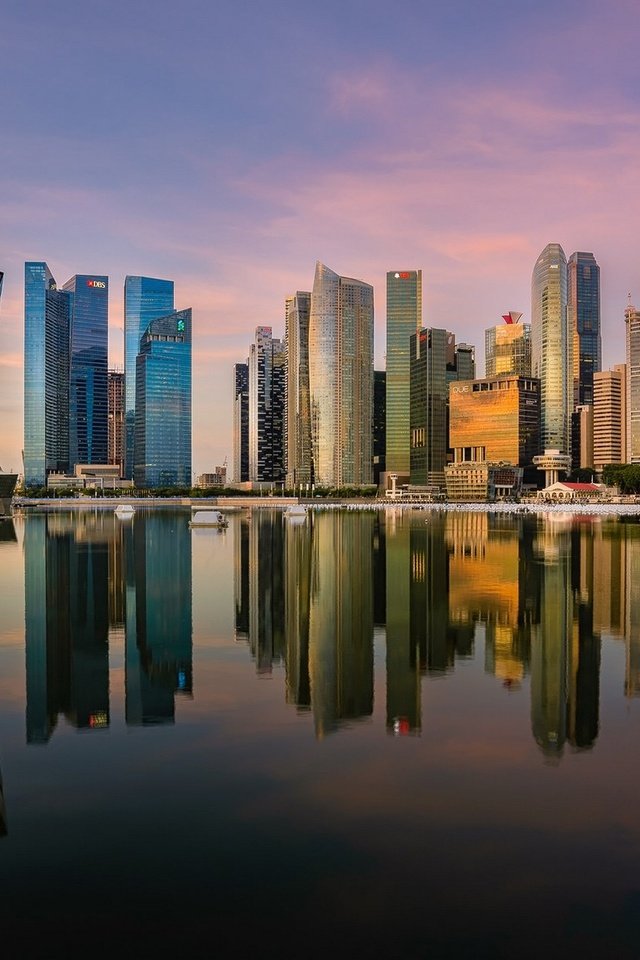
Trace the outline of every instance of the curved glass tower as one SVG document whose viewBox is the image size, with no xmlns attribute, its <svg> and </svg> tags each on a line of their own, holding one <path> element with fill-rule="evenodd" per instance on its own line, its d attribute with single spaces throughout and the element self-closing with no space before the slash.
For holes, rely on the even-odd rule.
<svg viewBox="0 0 640 960">
<path fill-rule="evenodd" d="M 373 287 L 365 282 L 340 276 L 318 261 L 316 267 L 311 302 L 309 330 L 309 378 L 314 478 L 316 484 L 323 486 L 365 485 L 371 483 L 372 475 L 373 357 L 374 330 Z"/>
<path fill-rule="evenodd" d="M 541 383 L 541 448 L 558 450 L 565 455 L 571 455 L 571 419 L 573 392 L 572 337 L 568 322 L 567 299 L 567 261 L 562 247 L 556 243 L 551 243 L 544 248 L 537 260 L 532 277 L 531 335 L 532 339 L 532 375 L 539 378 Z"/>
</svg>

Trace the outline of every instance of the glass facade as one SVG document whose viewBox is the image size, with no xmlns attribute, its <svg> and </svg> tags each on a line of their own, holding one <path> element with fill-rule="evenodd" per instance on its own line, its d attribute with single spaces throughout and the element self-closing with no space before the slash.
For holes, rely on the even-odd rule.
<svg viewBox="0 0 640 960">
<path fill-rule="evenodd" d="M 373 354 L 374 317 L 373 304 L 373 287 L 364 282 L 339 276 L 319 261 L 316 266 L 312 295 L 309 334 L 309 374 L 314 480 L 317 485 L 334 487 L 371 484 L 372 478 Z"/>
<path fill-rule="evenodd" d="M 560 244 L 553 243 L 547 245 L 538 258 L 532 274 L 532 374 L 541 382 L 541 450 L 556 449 L 567 455 L 571 455 L 571 414 L 573 406 L 572 347 L 572 338 L 568 323 L 567 300 L 567 264 L 565 255 Z"/>
<path fill-rule="evenodd" d="M 153 320 L 141 338 L 136 364 L 135 441 L 134 483 L 139 488 L 191 485 L 191 452 L 192 310 L 187 308 Z"/>
<path fill-rule="evenodd" d="M 626 458 L 628 463 L 640 463 L 640 311 L 630 304 L 625 311 L 626 331 L 626 393 L 627 427 Z"/>
<path fill-rule="evenodd" d="M 593 375 L 601 369 L 600 297 L 600 269 L 592 253 L 576 252 L 571 255 L 567 264 L 568 280 L 568 312 L 569 324 L 573 339 L 573 405 L 594 404 Z"/>
<path fill-rule="evenodd" d="M 286 350 L 287 354 L 286 383 L 286 469 L 287 485 L 292 488 L 302 483 L 312 483 L 311 430 L 309 384 L 309 326 L 311 299 L 311 292 L 298 291 L 295 296 L 287 298 L 285 305 Z"/>
<path fill-rule="evenodd" d="M 140 346 L 140 341 L 152 320 L 170 314 L 174 309 L 174 281 L 138 276 L 127 276 L 125 280 L 124 293 L 125 336 L 124 343 L 125 383 L 125 476 L 129 479 L 133 478 L 135 429 L 136 379 L 136 361 Z"/>
<path fill-rule="evenodd" d="M 249 480 L 249 376 L 248 363 L 239 363 L 234 365 L 234 413 L 233 436 L 233 478 L 235 482 L 244 482 Z"/>
<path fill-rule="evenodd" d="M 69 293 L 71 314 L 70 331 L 69 422 L 69 465 L 95 463 L 104 464 L 108 463 L 108 390 L 107 386 L 108 330 L 108 278 L 104 276 L 76 275 L 64 284 L 63 290 Z"/>
<path fill-rule="evenodd" d="M 408 475 L 410 470 L 410 427 L 409 423 L 410 375 L 409 341 L 411 336 L 419 332 L 422 325 L 422 270 L 388 271 L 386 288 L 387 306 L 386 345 L 386 470 L 401 475 Z"/>
<path fill-rule="evenodd" d="M 24 463 L 25 483 L 28 487 L 45 485 L 48 472 L 66 472 L 69 468 L 69 344 L 71 313 L 71 295 L 58 289 L 46 262 L 26 262 L 25 267 L 24 370 Z"/>
<path fill-rule="evenodd" d="M 485 377 L 491 377 L 512 373 L 531 377 L 531 325 L 510 322 L 490 328 L 485 331 Z"/>
<path fill-rule="evenodd" d="M 410 366 L 411 374 L 410 397 L 410 438 L 411 442 L 410 473 L 411 485 L 444 485 L 444 468 L 447 461 L 448 440 L 447 431 L 448 384 L 447 369 L 447 352 L 450 335 L 445 329 L 427 328 L 410 337 Z"/>
<path fill-rule="evenodd" d="M 249 409 L 249 481 L 282 483 L 285 479 L 285 395 L 286 351 L 284 343 L 272 337 L 272 327 L 256 327 L 255 340 L 251 345 L 248 363 L 249 385 L 248 405 Z"/>
</svg>

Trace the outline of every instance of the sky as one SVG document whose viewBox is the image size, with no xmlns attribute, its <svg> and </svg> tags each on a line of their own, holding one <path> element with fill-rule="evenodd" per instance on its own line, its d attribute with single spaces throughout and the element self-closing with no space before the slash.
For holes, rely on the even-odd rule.
<svg viewBox="0 0 640 960">
<path fill-rule="evenodd" d="M 640 62 L 637 55 L 640 7 L 636 0 L 538 0 L 537 4 L 478 0 L 268 0 L 3 0 L 0 42 L 0 267 L 6 275 L 0 309 L 0 468 L 22 471 L 24 261 L 45 259 L 59 284 L 77 274 L 107 274 L 110 279 L 109 365 L 123 366 L 123 285 L 126 274 L 174 279 L 177 309 L 193 308 L 193 477 L 232 460 L 232 364 L 246 361 L 257 325 L 272 325 L 274 338 L 284 336 L 284 300 L 297 290 L 311 290 L 316 261 L 375 286 L 375 369 L 384 369 L 386 271 L 423 269 L 424 326 L 442 327 L 476 347 L 477 375 L 484 374 L 484 331 L 512 309 L 529 322 L 531 273 L 539 252 L 550 242 L 560 243 L 567 257 L 576 250 L 593 252 L 601 268 L 603 368 L 624 361 L 624 311 L 630 300 L 640 305 Z"/>
</svg>

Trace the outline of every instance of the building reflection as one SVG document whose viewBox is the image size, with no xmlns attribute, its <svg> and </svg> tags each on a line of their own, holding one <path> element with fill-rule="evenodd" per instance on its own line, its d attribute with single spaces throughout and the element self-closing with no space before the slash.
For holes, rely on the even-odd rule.
<svg viewBox="0 0 640 960">
<path fill-rule="evenodd" d="M 166 514 L 137 515 L 133 521 L 121 522 L 111 511 L 87 509 L 81 512 L 30 514 L 24 525 L 26 673 L 26 722 L 28 743 L 46 743 L 51 737 L 61 716 L 77 729 L 92 730 L 108 727 L 110 720 L 109 685 L 109 642 L 123 636 L 125 652 L 125 717 L 128 724 L 171 722 L 175 715 L 174 695 L 192 693 L 191 550 L 187 520 Z"/>
</svg>

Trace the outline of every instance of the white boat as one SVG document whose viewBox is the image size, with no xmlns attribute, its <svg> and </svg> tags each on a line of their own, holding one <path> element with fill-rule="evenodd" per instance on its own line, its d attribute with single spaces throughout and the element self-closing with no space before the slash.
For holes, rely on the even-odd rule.
<svg viewBox="0 0 640 960">
<path fill-rule="evenodd" d="M 215 527 L 219 529 L 223 529 L 228 527 L 229 520 L 218 510 L 201 510 L 195 512 L 189 524 L 190 527 Z"/>
<path fill-rule="evenodd" d="M 135 512 L 134 507 L 130 504 L 119 504 L 115 509 L 115 516 L 120 519 L 129 519 L 133 517 Z"/>
<path fill-rule="evenodd" d="M 287 507 L 284 512 L 284 515 L 286 519 L 296 522 L 301 522 L 305 521 L 308 515 L 308 510 L 306 505 L 302 504 L 295 504 Z"/>
</svg>

